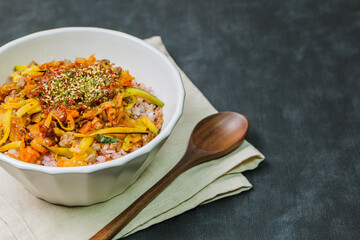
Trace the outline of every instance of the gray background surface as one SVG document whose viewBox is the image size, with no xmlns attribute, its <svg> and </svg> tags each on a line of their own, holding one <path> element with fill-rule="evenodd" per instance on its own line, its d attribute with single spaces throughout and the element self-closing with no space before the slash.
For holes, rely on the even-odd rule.
<svg viewBox="0 0 360 240">
<path fill-rule="evenodd" d="M 303 0 L 273 1 L 262 0 L 220 1 L 208 0 L 192 1 L 129 1 L 18 1 L 0 0 L 0 45 L 27 34 L 46 29 L 69 26 L 94 26 L 123 31 L 141 38 L 160 35 L 170 53 L 178 64 L 219 111 L 227 110 L 240 112 L 248 116 L 251 122 L 251 128 L 247 139 L 267 157 L 257 170 L 244 173 L 255 187 L 250 191 L 202 206 L 135 234 L 126 239 L 360 239 L 360 164 L 359 160 L 360 126 L 360 56 L 359 52 L 360 36 L 360 2 L 340 0 L 325 1 Z"/>
</svg>

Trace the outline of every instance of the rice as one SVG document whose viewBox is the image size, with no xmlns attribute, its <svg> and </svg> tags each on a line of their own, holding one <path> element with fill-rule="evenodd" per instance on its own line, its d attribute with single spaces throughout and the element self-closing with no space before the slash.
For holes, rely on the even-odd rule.
<svg viewBox="0 0 360 240">
<path fill-rule="evenodd" d="M 42 154 L 39 159 L 42 163 L 45 166 L 56 167 L 58 162 L 55 158 L 53 153 L 44 153 L 46 154 Z"/>
</svg>

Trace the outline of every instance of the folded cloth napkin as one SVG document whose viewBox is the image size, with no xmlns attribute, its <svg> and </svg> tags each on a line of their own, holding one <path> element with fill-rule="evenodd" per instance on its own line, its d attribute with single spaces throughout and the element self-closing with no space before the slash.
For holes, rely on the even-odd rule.
<svg viewBox="0 0 360 240">
<path fill-rule="evenodd" d="M 122 194 L 106 202 L 86 207 L 67 207 L 54 205 L 34 197 L 0 167 L 0 239 L 87 239 L 95 233 L 122 211 L 170 170 L 181 157 L 185 150 L 191 132 L 198 121 L 207 116 L 217 112 L 197 88 L 193 84 L 187 76 L 178 68 L 181 74 L 187 95 L 186 96 L 183 116 L 177 124 L 168 140 L 154 157 L 152 162 L 135 183 Z M 199 165 L 189 170 L 180 176 L 120 232 L 116 236 L 116 238 L 123 237 L 180 214 L 197 206 L 250 189 L 252 186 L 242 174 L 243 171 L 254 169 L 264 159 L 263 155 L 245 140 L 234 152 L 222 158 Z M 176 65 L 165 48 L 160 37 L 153 37 L 145 41 L 160 50 Z"/>
</svg>

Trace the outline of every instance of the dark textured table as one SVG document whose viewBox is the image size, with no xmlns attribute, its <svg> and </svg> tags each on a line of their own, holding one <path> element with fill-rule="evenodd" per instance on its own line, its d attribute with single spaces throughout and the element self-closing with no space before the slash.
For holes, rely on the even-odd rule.
<svg viewBox="0 0 360 240">
<path fill-rule="evenodd" d="M 69 26 L 94 26 L 118 30 L 143 38 L 160 35 L 169 51 L 178 64 L 219 111 L 230 110 L 246 114 L 252 123 L 247 139 L 267 157 L 257 170 L 244 173 L 255 187 L 250 191 L 202 206 L 130 236 L 126 239 L 360 239 L 360 136 L 360 1 L 333 0 L 329 1 L 298 0 L 276 1 L 261 0 L 219 1 L 200 0 L 170 1 L 17 1 L 1 0 L 0 5 L 0 45 L 27 34 L 41 30 Z"/>
</svg>

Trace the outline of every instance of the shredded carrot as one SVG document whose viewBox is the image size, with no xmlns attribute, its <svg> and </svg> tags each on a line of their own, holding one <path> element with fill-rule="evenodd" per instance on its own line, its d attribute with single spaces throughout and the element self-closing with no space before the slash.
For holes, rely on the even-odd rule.
<svg viewBox="0 0 360 240">
<path fill-rule="evenodd" d="M 112 123 L 113 123 L 117 115 L 117 113 L 118 109 L 114 108 L 110 108 L 107 110 L 107 114 L 108 120 Z"/>
<path fill-rule="evenodd" d="M 92 118 L 100 114 L 106 109 L 110 108 L 111 107 L 114 105 L 114 102 L 110 101 L 106 101 L 108 102 L 104 102 L 98 107 L 93 110 L 88 111 L 83 114 L 83 118 Z"/>
<path fill-rule="evenodd" d="M 92 125 L 91 121 L 88 121 L 87 123 L 82 126 L 79 130 L 80 133 L 85 134 L 92 129 Z"/>
<path fill-rule="evenodd" d="M 116 108 L 120 108 L 122 105 L 122 99 L 124 95 L 124 93 L 118 93 L 115 99 L 116 105 L 115 106 Z"/>
</svg>

